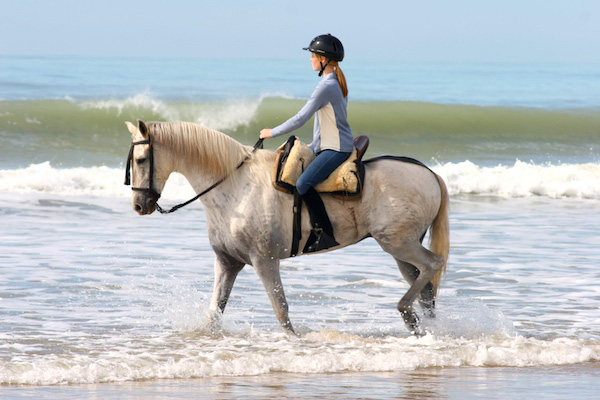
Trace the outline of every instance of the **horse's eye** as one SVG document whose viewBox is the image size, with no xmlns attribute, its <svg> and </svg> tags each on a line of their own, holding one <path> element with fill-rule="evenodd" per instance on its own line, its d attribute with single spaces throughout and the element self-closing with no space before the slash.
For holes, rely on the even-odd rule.
<svg viewBox="0 0 600 400">
<path fill-rule="evenodd" d="M 140 158 L 136 160 L 136 163 L 139 164 L 143 164 L 146 160 L 146 158 Z"/>
</svg>

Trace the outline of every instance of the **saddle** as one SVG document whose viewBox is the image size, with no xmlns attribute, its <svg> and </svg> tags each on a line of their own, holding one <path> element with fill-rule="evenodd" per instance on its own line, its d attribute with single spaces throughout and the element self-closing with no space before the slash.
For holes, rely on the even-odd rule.
<svg viewBox="0 0 600 400">
<path fill-rule="evenodd" d="M 369 146 L 369 139 L 365 136 L 360 136 L 354 139 L 354 147 L 351 156 L 335 170 L 330 175 L 327 179 L 316 186 L 315 190 L 320 193 L 330 193 L 335 195 L 352 196 L 357 196 L 361 194 L 365 176 L 365 169 L 361 159 Z M 295 136 L 291 136 L 288 140 L 276 150 L 277 156 L 272 175 L 273 186 L 278 190 L 293 194 L 297 180 L 307 167 L 316 157 L 312 150 L 310 149 Z"/>
</svg>

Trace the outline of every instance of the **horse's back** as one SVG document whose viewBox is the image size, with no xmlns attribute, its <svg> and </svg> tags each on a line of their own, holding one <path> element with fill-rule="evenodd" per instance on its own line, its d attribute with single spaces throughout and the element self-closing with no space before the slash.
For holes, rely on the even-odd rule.
<svg viewBox="0 0 600 400">
<path fill-rule="evenodd" d="M 425 167 L 417 164 L 389 159 L 383 159 L 366 164 L 366 176 L 362 201 L 366 215 L 372 225 L 384 225 L 393 220 L 406 227 L 409 225 L 418 231 L 424 231 L 432 223 L 440 208 L 442 194 L 440 186 L 436 176 L 432 171 Z"/>
<path fill-rule="evenodd" d="M 439 198 L 441 193 L 438 181 L 435 174 L 428 168 L 415 163 L 394 160 L 392 159 L 382 159 L 365 165 L 367 177 L 366 175 L 365 190 L 369 186 L 378 190 L 386 192 L 390 190 L 400 190 L 404 192 L 403 196 L 417 194 L 432 196 Z"/>
</svg>

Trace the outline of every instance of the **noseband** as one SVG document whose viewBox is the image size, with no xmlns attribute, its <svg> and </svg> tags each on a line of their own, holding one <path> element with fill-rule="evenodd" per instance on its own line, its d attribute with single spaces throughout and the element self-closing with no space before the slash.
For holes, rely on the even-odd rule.
<svg viewBox="0 0 600 400">
<path fill-rule="evenodd" d="M 156 209 L 162 214 L 166 214 L 171 213 L 193 202 L 219 185 L 226 180 L 229 175 L 227 175 L 219 180 L 209 187 L 189 200 L 185 202 L 175 206 L 168 210 L 165 210 L 158 205 L 158 199 L 162 196 L 154 188 L 153 184 L 154 180 L 154 158 L 152 142 L 150 135 L 148 135 L 148 139 L 140 141 L 132 142 L 131 145 L 128 156 L 125 169 L 125 178 L 124 185 L 131 185 L 130 171 L 133 169 L 133 156 L 135 145 L 149 145 L 149 161 L 150 165 L 149 180 L 149 184 L 147 188 L 136 187 L 132 186 L 132 190 L 144 192 L 155 201 Z M 263 139 L 259 139 L 253 149 L 252 154 L 258 150 L 263 148 Z M 236 170 L 242 167 L 244 164 L 252 155 L 248 155 L 237 167 Z"/>
</svg>

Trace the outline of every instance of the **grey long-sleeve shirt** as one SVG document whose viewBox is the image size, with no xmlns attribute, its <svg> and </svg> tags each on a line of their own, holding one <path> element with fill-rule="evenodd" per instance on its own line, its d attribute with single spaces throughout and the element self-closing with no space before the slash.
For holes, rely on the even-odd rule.
<svg viewBox="0 0 600 400">
<path fill-rule="evenodd" d="M 344 97 L 335 73 L 331 73 L 323 77 L 303 108 L 293 117 L 273 129 L 271 135 L 274 137 L 289 133 L 301 127 L 316 113 L 314 123 L 312 148 L 315 153 L 329 149 L 344 152 L 350 152 L 353 148 L 353 138 L 350 127 L 347 121 L 347 98 Z"/>
</svg>

